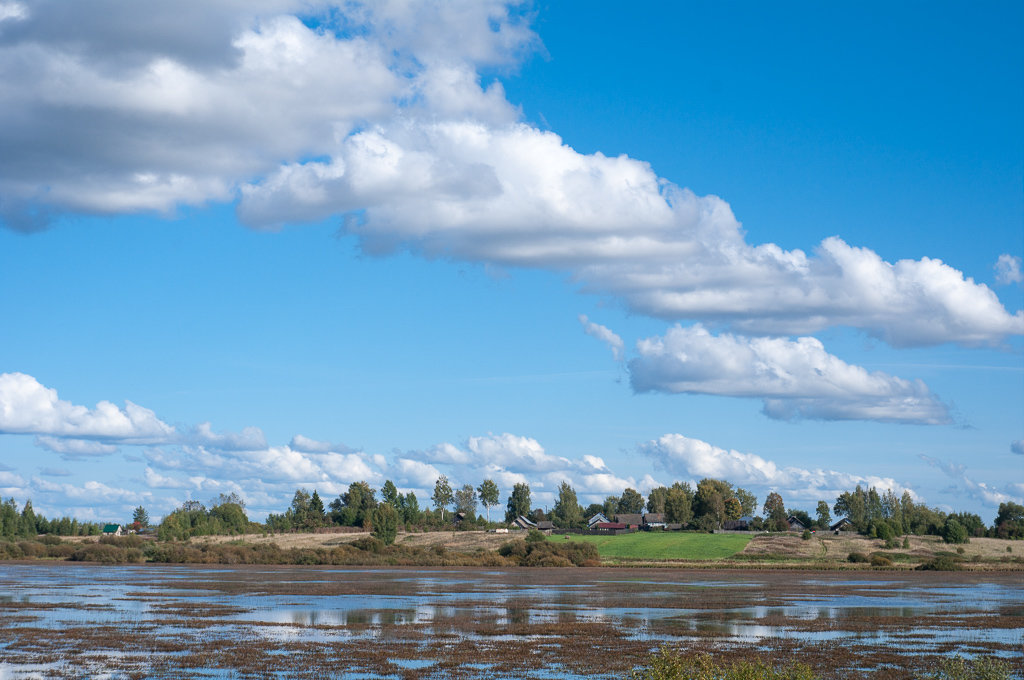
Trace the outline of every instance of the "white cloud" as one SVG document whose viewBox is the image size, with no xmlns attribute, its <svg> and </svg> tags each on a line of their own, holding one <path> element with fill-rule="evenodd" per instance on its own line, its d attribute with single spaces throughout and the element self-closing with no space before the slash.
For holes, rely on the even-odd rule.
<svg viewBox="0 0 1024 680">
<path fill-rule="evenodd" d="M 1014 256 L 1007 254 L 1000 254 L 994 267 L 996 274 L 996 279 L 999 284 L 1007 285 L 1024 281 L 1024 272 L 1022 272 L 1022 262 L 1020 257 Z"/>
<path fill-rule="evenodd" d="M 165 439 L 174 434 L 174 428 L 159 420 L 152 411 L 126 400 L 124 410 L 107 401 L 100 401 L 93 410 L 58 399 L 56 390 L 44 387 L 32 376 L 21 373 L 0 373 L 0 434 L 36 434 L 60 437 L 101 439 L 108 441 L 143 442 Z"/>
<path fill-rule="evenodd" d="M 65 439 L 47 436 L 36 436 L 35 445 L 59 454 L 66 459 L 90 456 L 105 456 L 115 453 L 119 450 L 117 446 L 102 443 L 97 441 L 76 439 Z"/>
<path fill-rule="evenodd" d="M 49 494 L 56 494 L 63 497 L 63 500 L 84 500 L 95 503 L 101 502 L 112 503 L 139 503 L 151 498 L 151 494 L 147 492 L 137 492 L 132 490 L 110 486 L 104 483 L 94 480 L 88 481 L 79 486 L 72 484 L 57 484 L 37 477 L 32 480 L 33 489 Z"/>
<path fill-rule="evenodd" d="M 1010 443 L 1010 451 L 1015 454 L 1024 455 L 1024 440 L 1016 440 Z"/>
<path fill-rule="evenodd" d="M 957 495 L 965 492 L 971 497 L 989 506 L 996 507 L 1000 504 L 1007 502 L 1024 503 L 1024 494 L 1020 485 L 1012 483 L 1007 485 L 1001 490 L 992 485 L 982 482 L 978 482 L 968 477 L 964 465 L 940 460 L 929 456 L 922 455 L 919 457 L 933 467 L 938 469 L 961 485 L 957 490 Z"/>
<path fill-rule="evenodd" d="M 241 433 L 214 433 L 209 422 L 198 424 L 185 439 L 195 444 L 225 450 L 250 450 L 266 448 L 267 444 L 265 437 L 261 429 L 257 427 L 245 427 Z"/>
<path fill-rule="evenodd" d="M 187 484 L 183 481 L 175 479 L 171 477 L 160 474 L 148 465 L 145 469 L 144 478 L 146 484 L 151 488 L 169 489 L 186 488 Z"/>
<path fill-rule="evenodd" d="M 309 453 L 325 453 L 336 449 L 336 447 L 328 442 L 323 442 L 311 439 L 302 435 L 294 435 L 290 443 L 290 447 L 298 451 Z"/>
<path fill-rule="evenodd" d="M 267 228 L 347 213 L 346 227 L 369 253 L 403 248 L 430 256 L 568 272 L 588 292 L 617 296 L 636 312 L 673 320 L 700 320 L 755 334 L 800 335 L 832 326 L 855 326 L 894 345 L 997 343 L 1007 335 L 1024 333 L 1024 313 L 1009 314 L 992 291 L 938 260 L 926 258 L 887 263 L 872 251 L 829 237 L 810 255 L 771 244 L 749 245 L 728 204 L 716 196 L 700 197 L 657 175 L 647 163 L 627 157 L 577 153 L 557 135 L 520 123 L 499 82 L 483 83 L 482 69 L 513 64 L 540 45 L 516 3 L 483 0 L 352 3 L 266 1 L 213 3 L 185 0 L 142 7 L 118 0 L 103 0 L 97 9 L 39 0 L 30 6 L 9 4 L 0 47 L 0 143 L 6 154 L 0 170 L 1 220 L 15 228 L 32 229 L 50 212 L 171 212 L 179 205 L 239 199 L 239 216 L 254 226 Z M 320 29 L 309 28 L 293 12 L 321 19 Z"/>
<path fill-rule="evenodd" d="M 640 446 L 640 451 L 662 469 L 683 479 L 696 480 L 704 477 L 722 479 L 741 486 L 753 486 L 780 491 L 787 500 L 794 498 L 805 501 L 836 497 L 844 491 L 852 490 L 856 485 L 873 486 L 880 490 L 889 489 L 899 493 L 912 490 L 891 478 L 861 475 L 825 469 L 806 469 L 795 467 L 780 467 L 773 462 L 753 454 L 723 449 L 704 441 L 677 434 L 667 434 Z"/>
<path fill-rule="evenodd" d="M 669 319 L 698 319 L 730 326 L 747 333 L 785 334 L 808 333 L 832 326 L 853 326 L 896 345 L 924 345 L 946 342 L 993 343 L 1007 335 L 1024 333 L 1024 312 L 1010 316 L 992 291 L 940 261 L 928 258 L 887 263 L 870 249 L 851 247 L 837 237 L 826 238 L 812 257 L 799 250 L 785 251 L 773 244 L 749 245 L 728 204 L 715 196 L 700 197 L 657 176 L 648 164 L 624 156 L 580 155 L 557 136 L 522 124 L 494 125 L 465 120 L 425 122 L 405 119 L 389 126 L 377 126 L 346 138 L 329 160 L 287 165 L 268 178 L 243 187 L 240 215 L 251 222 L 279 222 L 292 215 L 314 220 L 339 212 L 366 210 L 345 223 L 370 253 L 404 248 L 432 256 L 570 272 L 586 291 L 621 296 L 634 311 Z"/>
<path fill-rule="evenodd" d="M 20 475 L 7 471 L 0 471 L 0 488 L 24 486 L 26 482 Z"/>
<path fill-rule="evenodd" d="M 643 339 L 637 343 L 638 356 L 629 362 L 632 387 L 639 392 L 654 391 L 764 398 L 764 412 L 771 417 L 784 419 L 803 418 L 834 420 L 852 419 L 933 424 L 950 422 L 949 409 L 931 394 L 924 382 L 906 380 L 880 372 L 870 372 L 859 366 L 851 365 L 826 352 L 821 342 L 813 337 L 802 337 L 795 340 L 761 337 L 751 338 L 728 334 L 713 335 L 699 324 L 688 328 L 674 326 L 662 337 Z"/>
<path fill-rule="evenodd" d="M 586 315 L 580 314 L 578 319 L 583 326 L 586 334 L 599 340 L 607 345 L 611 350 L 615 361 L 622 361 L 624 354 L 624 343 L 622 338 L 605 326 L 590 321 Z"/>
<path fill-rule="evenodd" d="M 516 117 L 500 86 L 480 87 L 476 66 L 508 64 L 535 43 L 535 34 L 505 3 L 483 0 L 408 4 L 404 2 L 336 3 L 313 0 L 210 3 L 190 0 L 139 7 L 121 0 L 103 0 L 89 7 L 39 0 L 30 6 L 6 3 L 0 16 L 8 19 L 0 45 L 0 141 L 6 150 L 0 181 L 7 224 L 20 228 L 34 228 L 32 205 L 91 212 L 171 211 L 179 204 L 232 199 L 241 180 L 272 171 L 281 160 L 328 154 L 341 138 L 368 121 L 390 120 L 401 110 L 427 109 L 431 115 L 454 113 L 506 120 Z M 320 28 L 308 27 L 295 13 L 320 21 Z"/>
<path fill-rule="evenodd" d="M 492 478 L 506 495 L 516 483 L 528 483 L 535 506 L 550 505 L 556 500 L 554 491 L 563 480 L 575 488 L 581 501 L 602 499 L 609 494 L 620 494 L 626 487 L 647 488 L 658 485 L 647 475 L 638 483 L 634 477 L 616 475 L 600 457 L 589 454 L 576 458 L 551 455 L 536 439 L 507 433 L 470 437 L 461 447 L 446 442 L 414 455 L 430 463 L 408 458 L 398 459 L 395 468 L 402 471 L 402 481 L 421 484 L 423 489 L 431 490 L 438 475 L 445 472 L 453 483 L 461 484 L 465 482 L 478 483 L 481 479 Z M 421 474 L 415 474 L 418 469 L 424 470 Z"/>
<path fill-rule="evenodd" d="M 398 458 L 395 462 L 394 468 L 397 474 L 398 481 L 412 487 L 431 490 L 437 479 L 443 474 L 435 467 L 427 463 L 408 458 Z"/>
</svg>

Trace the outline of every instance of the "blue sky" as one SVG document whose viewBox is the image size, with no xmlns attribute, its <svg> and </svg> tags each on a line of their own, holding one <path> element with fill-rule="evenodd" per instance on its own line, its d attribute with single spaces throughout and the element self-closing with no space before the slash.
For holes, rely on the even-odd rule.
<svg viewBox="0 0 1024 680">
<path fill-rule="evenodd" d="M 284 508 L 298 486 L 333 497 L 355 480 L 390 480 L 424 500 L 441 472 L 459 485 L 493 477 L 506 495 L 515 481 L 529 481 L 537 505 L 550 507 L 559 482 L 568 479 L 587 503 L 634 488 L 716 476 L 805 510 L 858 483 L 909 490 L 929 506 L 977 512 L 990 523 L 1000 501 L 1024 502 L 1024 286 L 1024 50 L 1017 4 L 800 5 L 782 11 L 756 4 L 676 3 L 636 9 L 617 4 L 349 3 L 342 10 L 322 2 L 178 3 L 141 9 L 120 0 L 75 4 L 0 1 L 0 290 L 0 493 L 53 515 L 124 520 L 139 503 L 159 517 L 183 502 L 238 491 L 256 519 Z"/>
</svg>

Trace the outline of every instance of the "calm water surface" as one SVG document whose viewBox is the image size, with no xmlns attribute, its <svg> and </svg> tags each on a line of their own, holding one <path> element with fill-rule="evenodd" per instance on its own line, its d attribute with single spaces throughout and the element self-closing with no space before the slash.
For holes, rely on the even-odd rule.
<svg viewBox="0 0 1024 680">
<path fill-rule="evenodd" d="M 793 658 L 834 666 L 839 674 L 889 667 L 923 665 L 930 659 L 951 654 L 1003 656 L 1019 667 L 1024 653 L 1024 578 L 1020 575 L 896 573 L 743 572 L 607 569 L 383 569 L 276 567 L 212 568 L 154 566 L 0 565 L 0 678 L 99 677 L 578 678 L 621 677 L 659 645 L 728 654 L 759 649 L 778 661 Z"/>
</svg>

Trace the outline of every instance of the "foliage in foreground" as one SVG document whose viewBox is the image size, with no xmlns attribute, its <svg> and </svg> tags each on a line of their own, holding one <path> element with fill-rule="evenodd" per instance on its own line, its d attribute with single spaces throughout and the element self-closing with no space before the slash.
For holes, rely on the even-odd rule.
<svg viewBox="0 0 1024 680">
<path fill-rule="evenodd" d="M 979 657 L 972 659 L 965 659 L 958 656 L 951 659 L 945 659 L 940 662 L 936 671 L 922 677 L 922 680 L 1008 680 L 1012 677 L 1009 663 L 1000 659 Z"/>
<path fill-rule="evenodd" d="M 731 664 L 718 665 L 709 654 L 703 653 L 686 656 L 664 647 L 652 656 L 647 667 L 634 670 L 630 676 L 630 680 L 818 680 L 819 676 L 815 675 L 811 668 L 799 663 L 780 668 L 773 668 L 759 661 L 752 662 L 742 661 Z"/>
<path fill-rule="evenodd" d="M 719 664 L 707 653 L 684 655 L 663 646 L 659 651 L 652 655 L 647 666 L 636 669 L 629 675 L 629 680 L 821 680 L 811 668 L 803 664 L 797 663 L 782 667 L 769 666 L 760 661 L 741 661 L 730 664 Z M 999 659 L 982 657 L 967 659 L 958 656 L 953 658 L 940 660 L 936 669 L 925 674 L 915 676 L 916 680 L 1012 680 L 1010 663 Z"/>
</svg>

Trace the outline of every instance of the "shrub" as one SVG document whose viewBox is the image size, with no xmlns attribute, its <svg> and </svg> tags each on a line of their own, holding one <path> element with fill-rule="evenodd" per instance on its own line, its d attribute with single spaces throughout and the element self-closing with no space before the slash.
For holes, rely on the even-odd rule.
<svg viewBox="0 0 1024 680">
<path fill-rule="evenodd" d="M 527 554 L 528 550 L 526 542 L 522 539 L 517 539 L 503 544 L 497 549 L 500 556 L 518 559 L 524 558 Z"/>
<path fill-rule="evenodd" d="M 19 541 L 18 546 L 26 558 L 34 558 L 45 557 L 47 553 L 46 547 L 41 543 L 34 541 Z"/>
<path fill-rule="evenodd" d="M 7 559 L 20 559 L 24 557 L 24 554 L 21 549 L 17 544 L 10 542 L 0 542 L 0 558 Z"/>
<path fill-rule="evenodd" d="M 541 543 L 546 541 L 546 536 L 540 531 L 536 529 L 530 529 L 525 539 L 526 543 Z"/>
<path fill-rule="evenodd" d="M 903 549 L 909 549 L 910 547 L 910 542 L 908 537 L 904 537 L 902 545 Z"/>
<path fill-rule="evenodd" d="M 367 536 L 355 540 L 350 543 L 351 546 L 356 548 L 365 552 L 380 553 L 384 546 L 384 542 L 373 536 Z"/>
<path fill-rule="evenodd" d="M 888 557 L 884 555 L 879 554 L 875 554 L 871 556 L 870 561 L 871 566 L 876 567 L 886 567 L 892 565 L 892 560 Z"/>
<path fill-rule="evenodd" d="M 916 567 L 916 570 L 929 571 L 955 571 L 961 569 L 959 561 L 947 555 L 938 556 Z"/>
<path fill-rule="evenodd" d="M 1011 680 L 1011 671 L 1009 663 L 999 659 L 988 657 L 977 657 L 973 659 L 964 659 L 957 656 L 950 659 L 940 660 L 937 671 L 925 676 L 918 676 L 924 680 Z"/>
<path fill-rule="evenodd" d="M 848 554 L 847 561 L 853 563 L 866 563 L 870 561 L 867 555 L 861 552 L 853 551 Z"/>
<path fill-rule="evenodd" d="M 630 676 L 631 680 L 815 680 L 819 677 L 807 665 L 795 664 L 780 668 L 770 667 L 759 661 L 753 662 L 742 661 L 727 665 L 719 665 L 706 653 L 684 656 L 663 646 L 660 651 L 652 655 L 646 667 L 635 669 Z"/>
<path fill-rule="evenodd" d="M 967 529 L 958 521 L 952 517 L 948 517 L 943 527 L 942 534 L 943 539 L 946 543 L 955 544 L 964 544 L 969 542 L 969 537 Z"/>
<path fill-rule="evenodd" d="M 58 545 L 62 543 L 62 539 L 58 536 L 54 534 L 45 534 L 37 540 L 44 545 L 49 546 Z"/>
<path fill-rule="evenodd" d="M 137 548 L 120 548 L 105 542 L 84 544 L 71 555 L 70 559 L 74 561 L 80 561 L 112 563 L 139 562 L 143 560 L 143 551 Z"/>
<path fill-rule="evenodd" d="M 811 539 L 813 534 L 812 533 L 809 529 L 806 529 L 802 532 L 801 539 L 807 541 Z"/>
<path fill-rule="evenodd" d="M 76 549 L 72 543 L 60 542 L 57 544 L 47 546 L 47 557 L 58 559 L 69 559 Z"/>
</svg>

